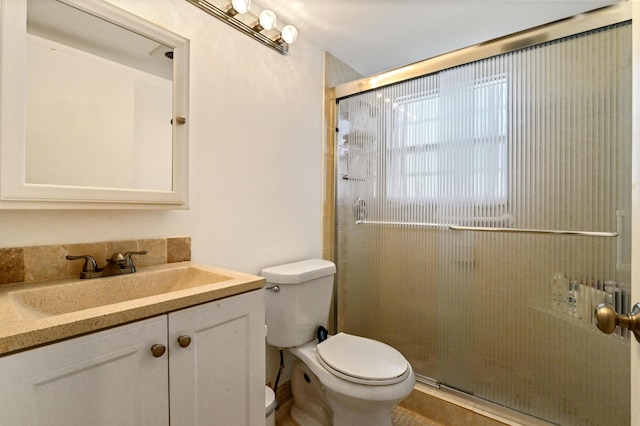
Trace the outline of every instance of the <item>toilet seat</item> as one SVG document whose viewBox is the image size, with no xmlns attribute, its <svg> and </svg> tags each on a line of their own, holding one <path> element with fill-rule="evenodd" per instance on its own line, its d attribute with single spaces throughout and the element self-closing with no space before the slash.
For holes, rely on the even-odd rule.
<svg viewBox="0 0 640 426">
<path fill-rule="evenodd" d="M 343 333 L 339 333 L 316 345 L 317 359 L 323 367 L 334 375 L 350 382 L 368 385 L 388 385 L 401 382 L 411 373 L 407 360 L 394 348 L 379 341 Z"/>
</svg>

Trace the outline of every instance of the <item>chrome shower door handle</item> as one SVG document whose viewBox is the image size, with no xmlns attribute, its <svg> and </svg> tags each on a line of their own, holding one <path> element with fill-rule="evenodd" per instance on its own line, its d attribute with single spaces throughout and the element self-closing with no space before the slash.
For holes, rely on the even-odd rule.
<svg viewBox="0 0 640 426">
<path fill-rule="evenodd" d="M 595 309 L 594 313 L 596 325 L 603 333 L 610 334 L 614 332 L 617 326 L 628 329 L 633 332 L 637 341 L 640 342 L 640 303 L 637 303 L 629 314 L 619 314 L 609 305 L 605 303 L 600 303 Z"/>
</svg>

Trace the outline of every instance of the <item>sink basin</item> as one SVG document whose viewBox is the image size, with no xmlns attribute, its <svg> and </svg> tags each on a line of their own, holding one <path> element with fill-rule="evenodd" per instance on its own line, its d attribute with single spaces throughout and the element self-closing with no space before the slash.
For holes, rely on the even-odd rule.
<svg viewBox="0 0 640 426">
<path fill-rule="evenodd" d="M 9 292 L 10 299 L 26 307 L 46 315 L 57 315 L 164 294 L 181 290 L 232 280 L 234 278 L 192 266 L 180 267 L 156 270 L 152 270 L 117 276 L 85 280 L 75 280 L 44 286 Z"/>
<path fill-rule="evenodd" d="M 0 356 L 8 353 L 42 345 L 181 310 L 187 308 L 262 289 L 266 279 L 254 275 L 213 266 L 184 261 L 173 263 L 140 267 L 136 273 L 91 279 L 69 278 L 18 283 L 0 286 Z"/>
</svg>

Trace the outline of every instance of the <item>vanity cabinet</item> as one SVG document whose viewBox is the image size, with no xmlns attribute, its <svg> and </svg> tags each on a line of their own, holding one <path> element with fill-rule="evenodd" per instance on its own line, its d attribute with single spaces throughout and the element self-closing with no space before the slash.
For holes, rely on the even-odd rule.
<svg viewBox="0 0 640 426">
<path fill-rule="evenodd" d="M 168 380 L 167 357 L 154 358 L 149 350 L 153 344 L 167 344 L 166 316 L 162 316 L 8 356 L 0 358 L 0 423 L 10 425 L 119 425 L 168 424 L 168 402 L 166 389 Z"/>
<path fill-rule="evenodd" d="M 265 345 L 265 322 L 264 291 L 258 290 L 169 314 L 169 372 L 170 380 L 169 391 L 171 404 L 170 415 L 170 425 L 194 426 L 199 425 L 240 426 L 253 426 L 265 423 L 264 391 Z"/>
<path fill-rule="evenodd" d="M 264 297 L 262 291 L 253 291 L 141 321 L 0 358 L 0 423 L 8 425 L 102 425 L 107 426 L 170 425 L 256 425 L 264 422 Z"/>
</svg>

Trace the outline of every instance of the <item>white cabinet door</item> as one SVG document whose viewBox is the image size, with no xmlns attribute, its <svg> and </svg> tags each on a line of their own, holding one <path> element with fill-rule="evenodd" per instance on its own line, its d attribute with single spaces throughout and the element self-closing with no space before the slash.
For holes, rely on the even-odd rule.
<svg viewBox="0 0 640 426">
<path fill-rule="evenodd" d="M 155 344 L 166 345 L 167 331 L 165 315 L 151 319 L 0 358 L 0 424 L 10 426 L 16 425 L 25 426 L 83 426 L 168 425 L 168 400 L 167 391 L 168 375 L 168 353 L 157 358 L 153 356 L 150 349 Z"/>
<path fill-rule="evenodd" d="M 265 423 L 264 394 L 265 343 L 264 336 L 264 291 L 253 291 L 169 314 L 169 346 L 171 354 L 169 362 L 170 378 L 171 426 L 219 425 L 224 426 L 253 426 Z M 178 343 L 179 336 L 188 336 L 191 340 L 189 345 L 183 348 Z"/>
</svg>

